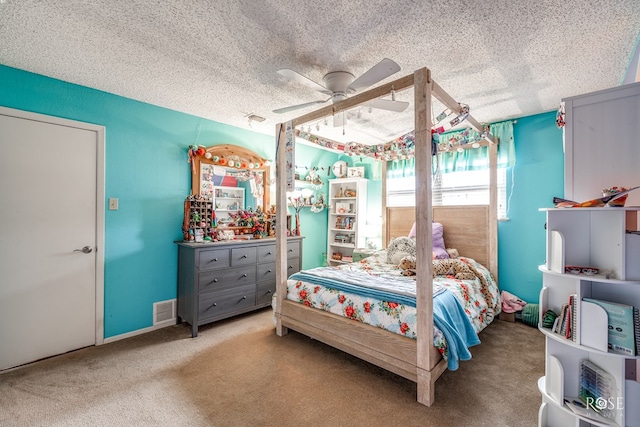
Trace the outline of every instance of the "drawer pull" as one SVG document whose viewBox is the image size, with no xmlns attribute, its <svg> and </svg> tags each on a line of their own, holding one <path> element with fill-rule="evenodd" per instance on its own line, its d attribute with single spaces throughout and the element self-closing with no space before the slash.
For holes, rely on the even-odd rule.
<svg viewBox="0 0 640 427">
<path fill-rule="evenodd" d="M 267 290 L 267 294 L 271 294 L 273 292 L 271 290 Z"/>
<path fill-rule="evenodd" d="M 271 255 L 272 253 L 270 250 L 267 254 L 267 255 Z"/>
<path fill-rule="evenodd" d="M 293 249 L 289 249 L 288 252 L 293 252 Z"/>
<path fill-rule="evenodd" d="M 246 253 L 244 256 L 243 254 L 241 258 L 243 259 L 247 258 L 247 257 Z"/>
<path fill-rule="evenodd" d="M 246 273 L 241 276 L 246 278 L 247 276 L 247 274 Z"/>
<path fill-rule="evenodd" d="M 243 296 L 242 299 L 245 300 L 247 299 L 247 296 Z"/>
<path fill-rule="evenodd" d="M 217 303 L 213 303 L 211 307 L 216 307 L 217 305 Z"/>
<path fill-rule="evenodd" d="M 288 266 L 288 269 L 293 269 L 293 266 L 289 265 L 291 266 Z"/>
<path fill-rule="evenodd" d="M 218 279 L 213 279 L 213 282 L 216 283 L 218 282 Z"/>
<path fill-rule="evenodd" d="M 213 262 L 217 262 L 218 260 L 218 258 L 213 258 Z"/>
<path fill-rule="evenodd" d="M 266 272 L 270 273 L 273 271 L 270 269 Z"/>
</svg>

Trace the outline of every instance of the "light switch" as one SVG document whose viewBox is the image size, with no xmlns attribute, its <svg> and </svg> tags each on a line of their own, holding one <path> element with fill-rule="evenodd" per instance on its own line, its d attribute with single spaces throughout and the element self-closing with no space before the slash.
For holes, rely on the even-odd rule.
<svg viewBox="0 0 640 427">
<path fill-rule="evenodd" d="M 118 198 L 109 198 L 109 210 L 118 210 L 118 202 L 119 204 Z"/>
</svg>

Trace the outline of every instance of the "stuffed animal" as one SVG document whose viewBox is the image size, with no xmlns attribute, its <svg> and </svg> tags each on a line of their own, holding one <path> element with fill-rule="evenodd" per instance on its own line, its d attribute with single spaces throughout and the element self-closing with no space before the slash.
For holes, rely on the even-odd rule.
<svg viewBox="0 0 640 427">
<path fill-rule="evenodd" d="M 416 256 L 416 247 L 415 240 L 407 237 L 399 237 L 392 240 L 389 245 L 387 249 L 387 262 L 390 264 L 398 265 L 402 259 L 406 256 Z"/>
<path fill-rule="evenodd" d="M 413 256 L 405 256 L 399 261 L 398 268 L 400 269 L 403 276 L 416 276 L 416 258 Z"/>
<path fill-rule="evenodd" d="M 461 280 L 474 280 L 477 276 L 468 264 L 458 259 L 439 259 L 437 260 L 433 260 L 433 276 L 451 276 Z"/>
</svg>

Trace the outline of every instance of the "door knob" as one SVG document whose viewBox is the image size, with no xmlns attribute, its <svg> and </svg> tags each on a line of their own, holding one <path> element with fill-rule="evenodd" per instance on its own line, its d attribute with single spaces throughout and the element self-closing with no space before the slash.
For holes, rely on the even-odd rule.
<svg viewBox="0 0 640 427">
<path fill-rule="evenodd" d="M 82 252 L 86 254 L 91 253 L 93 249 L 93 248 L 89 246 L 85 246 L 81 249 L 76 249 L 72 251 L 75 252 Z"/>
</svg>

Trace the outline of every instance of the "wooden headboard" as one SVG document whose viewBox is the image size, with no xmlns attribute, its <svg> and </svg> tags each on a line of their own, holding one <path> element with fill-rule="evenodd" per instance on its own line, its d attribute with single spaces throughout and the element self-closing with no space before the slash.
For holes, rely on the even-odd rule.
<svg viewBox="0 0 640 427">
<path fill-rule="evenodd" d="M 490 207 L 486 205 L 471 205 L 467 206 L 433 206 L 433 221 L 443 224 L 445 244 L 447 248 L 454 248 L 458 250 L 460 255 L 472 258 L 487 267 L 497 280 L 498 275 L 497 252 L 497 222 L 492 228 L 491 223 Z M 415 218 L 415 207 L 386 207 L 386 247 L 392 238 L 408 235 Z"/>
</svg>

